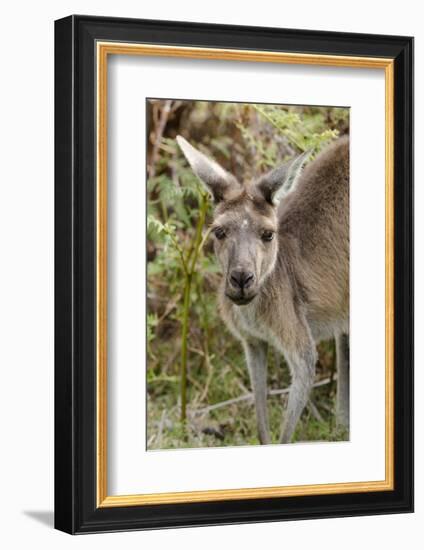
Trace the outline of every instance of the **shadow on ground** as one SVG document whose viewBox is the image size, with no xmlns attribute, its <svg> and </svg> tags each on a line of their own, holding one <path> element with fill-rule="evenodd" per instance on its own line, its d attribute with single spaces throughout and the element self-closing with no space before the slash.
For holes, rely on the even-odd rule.
<svg viewBox="0 0 424 550">
<path fill-rule="evenodd" d="M 54 511 L 38 511 L 36 510 L 32 511 L 26 510 L 22 512 L 27 516 L 50 528 L 54 528 Z"/>
</svg>

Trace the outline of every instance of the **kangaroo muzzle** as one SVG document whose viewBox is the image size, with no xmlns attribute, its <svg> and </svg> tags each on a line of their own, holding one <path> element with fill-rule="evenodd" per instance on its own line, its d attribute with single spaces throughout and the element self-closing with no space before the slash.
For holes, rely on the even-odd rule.
<svg viewBox="0 0 424 550">
<path fill-rule="evenodd" d="M 257 293 L 256 277 L 252 271 L 240 269 L 232 269 L 227 278 L 226 296 L 238 305 L 244 305 L 253 300 Z"/>
</svg>

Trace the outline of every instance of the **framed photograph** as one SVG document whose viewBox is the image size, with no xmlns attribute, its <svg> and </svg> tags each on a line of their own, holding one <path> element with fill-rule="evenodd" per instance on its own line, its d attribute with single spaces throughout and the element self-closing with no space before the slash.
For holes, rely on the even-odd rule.
<svg viewBox="0 0 424 550">
<path fill-rule="evenodd" d="M 406 512 L 413 511 L 413 38 L 405 37 L 72 16 L 55 22 L 55 528 L 71 533 L 80 533 Z"/>
</svg>

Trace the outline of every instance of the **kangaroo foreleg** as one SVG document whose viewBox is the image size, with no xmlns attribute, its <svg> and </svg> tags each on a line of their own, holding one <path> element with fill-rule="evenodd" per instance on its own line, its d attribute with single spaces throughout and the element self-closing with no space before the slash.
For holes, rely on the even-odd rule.
<svg viewBox="0 0 424 550">
<path fill-rule="evenodd" d="M 258 340 L 250 340 L 244 342 L 244 349 L 254 397 L 259 439 L 261 444 L 267 444 L 271 443 L 268 420 L 267 405 L 267 344 Z"/>
<path fill-rule="evenodd" d="M 315 373 L 315 366 L 317 355 L 314 342 L 310 341 L 308 345 L 290 353 L 286 353 L 286 358 L 290 367 L 292 377 L 292 381 L 289 393 L 287 409 L 286 409 L 280 443 L 289 443 L 291 440 L 300 417 L 309 399 L 310 393 L 314 383 Z"/>
<path fill-rule="evenodd" d="M 341 334 L 336 337 L 336 349 L 337 371 L 338 378 L 337 383 L 336 414 L 336 421 L 338 425 L 348 428 L 349 426 L 349 336 L 346 334 Z"/>
</svg>

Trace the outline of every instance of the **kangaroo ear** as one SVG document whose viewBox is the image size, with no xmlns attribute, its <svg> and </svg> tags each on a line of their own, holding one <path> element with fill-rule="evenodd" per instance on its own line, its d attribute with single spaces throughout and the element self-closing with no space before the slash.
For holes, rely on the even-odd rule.
<svg viewBox="0 0 424 550">
<path fill-rule="evenodd" d="M 268 202 L 273 205 L 277 205 L 283 197 L 291 192 L 295 189 L 304 165 L 308 159 L 312 152 L 312 150 L 308 150 L 293 160 L 281 166 L 274 169 L 260 178 L 256 184 L 257 188 Z"/>
<path fill-rule="evenodd" d="M 206 187 L 211 194 L 216 202 L 226 199 L 236 191 L 240 191 L 240 185 L 234 177 L 214 161 L 196 149 L 191 145 L 181 136 L 177 136 L 176 140 L 178 144 L 185 156 L 193 171 Z"/>
</svg>

